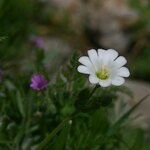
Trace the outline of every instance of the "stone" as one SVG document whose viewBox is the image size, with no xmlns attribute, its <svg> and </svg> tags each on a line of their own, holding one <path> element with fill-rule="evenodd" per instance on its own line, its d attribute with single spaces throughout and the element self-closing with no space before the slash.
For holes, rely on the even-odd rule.
<svg viewBox="0 0 150 150">
<path fill-rule="evenodd" d="M 50 38 L 45 38 L 45 56 L 46 56 L 45 60 L 46 68 L 51 71 L 53 70 L 56 71 L 56 68 L 61 68 L 59 67 L 63 65 L 66 60 L 68 60 L 71 54 L 72 50 L 71 46 L 66 42 L 59 38 L 55 37 L 48 37 Z"/>
<path fill-rule="evenodd" d="M 126 0 L 113 0 L 109 1 L 103 0 L 97 2 L 96 0 L 93 1 L 91 1 L 87 7 L 86 12 L 87 10 L 88 24 L 88 28 L 94 32 L 95 31 L 96 31 L 100 34 L 97 36 L 97 40 L 98 44 L 105 48 L 113 48 L 117 50 L 121 53 L 125 53 L 130 43 L 130 35 L 123 31 L 127 29 L 136 22 L 138 18 L 138 16 L 137 12 L 129 7 Z"/>
<path fill-rule="evenodd" d="M 115 105 L 115 107 L 116 115 L 125 113 L 126 111 L 132 107 L 139 101 L 144 97 L 149 94 L 150 94 L 150 84 L 143 81 L 136 81 L 130 80 L 126 82 L 125 85 L 127 87 L 133 92 L 133 98 L 130 97 L 123 94 L 121 94 L 119 99 Z M 131 124 L 130 125 L 134 127 L 138 127 L 142 128 L 146 130 L 150 129 L 150 96 L 149 96 L 141 103 L 131 115 L 130 120 Z M 123 100 L 124 105 L 125 103 L 123 110 L 121 107 L 122 103 L 121 100 Z M 117 116 L 119 117 L 121 115 Z"/>
<path fill-rule="evenodd" d="M 70 22 L 74 22 L 70 25 L 78 32 L 87 31 L 89 31 L 85 33 L 92 33 L 91 35 L 89 34 L 90 38 L 88 39 L 93 39 L 94 43 L 96 43 L 103 48 L 113 48 L 117 50 L 121 53 L 126 53 L 127 49 L 130 44 L 130 36 L 127 32 L 123 32 L 126 30 L 135 23 L 138 19 L 138 13 L 133 9 L 129 7 L 127 0 L 113 0 L 109 1 L 105 0 L 98 0 L 100 1 L 95 0 L 89 1 L 91 0 L 75 0 L 77 1 L 71 0 L 52 0 L 53 5 L 57 6 L 58 10 L 62 9 L 69 12 L 70 18 Z M 85 29 L 80 28 L 82 23 L 82 27 Z"/>
</svg>

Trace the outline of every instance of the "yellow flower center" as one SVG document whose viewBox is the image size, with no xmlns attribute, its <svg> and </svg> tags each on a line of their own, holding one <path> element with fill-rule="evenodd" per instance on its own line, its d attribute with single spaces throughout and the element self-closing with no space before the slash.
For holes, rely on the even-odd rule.
<svg viewBox="0 0 150 150">
<path fill-rule="evenodd" d="M 96 75 L 99 79 L 104 80 L 108 79 L 109 77 L 109 72 L 106 68 L 102 68 L 100 71 L 96 72 Z"/>
</svg>

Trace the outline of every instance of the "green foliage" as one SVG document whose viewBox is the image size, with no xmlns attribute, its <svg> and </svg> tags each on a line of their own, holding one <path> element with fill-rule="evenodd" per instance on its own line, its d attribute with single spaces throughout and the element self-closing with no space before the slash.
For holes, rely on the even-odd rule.
<svg viewBox="0 0 150 150">
<path fill-rule="evenodd" d="M 146 46 L 148 47 L 143 48 L 143 51 L 141 51 L 140 55 L 137 57 L 132 66 L 133 70 L 133 76 L 141 79 L 146 79 L 144 80 L 150 81 L 149 75 L 150 77 L 150 72 L 149 65 L 146 65 L 150 63 L 150 47 Z"/>
<path fill-rule="evenodd" d="M 32 2 L 30 1 L 32 0 L 1 0 L 0 3 L 0 65 L 4 68 L 10 68 L 13 70 L 20 67 L 18 62 L 22 61 L 27 54 L 28 56 L 28 53 L 31 53 L 31 47 L 29 47 L 29 36 L 35 32 L 36 16 L 36 15 L 40 14 L 40 10 L 38 10 L 38 3 Z"/>
<path fill-rule="evenodd" d="M 1 120 L 0 131 L 0 149 L 25 149 L 23 150 L 31 149 L 46 150 L 50 149 L 57 150 L 77 150 L 75 149 L 83 150 L 88 149 L 93 150 L 97 150 L 101 149 L 105 150 L 120 149 L 124 150 L 128 149 L 137 148 L 135 143 L 139 140 L 144 144 L 144 137 L 140 138 L 141 134 L 144 135 L 144 131 L 141 131 L 137 138 L 130 143 L 128 143 L 129 137 L 130 135 L 126 135 L 126 128 L 122 128 L 122 123 L 125 120 L 121 118 L 121 124 L 115 128 L 109 119 L 111 116 L 108 117 L 108 110 L 112 108 L 114 102 L 117 98 L 117 91 L 128 93 L 130 92 L 125 88 L 112 87 L 105 89 L 100 88 L 99 86 L 93 87 L 89 86 L 86 78 L 78 73 L 76 69 L 78 65 L 77 61 L 79 57 L 77 53 L 74 53 L 70 61 L 58 71 L 55 81 L 51 82 L 51 80 L 47 90 L 40 92 L 32 91 L 29 87 L 30 76 L 26 72 L 16 77 L 19 79 L 15 80 L 9 74 L 0 86 L 0 115 Z M 38 50 L 37 51 L 35 63 L 41 65 L 42 71 L 48 75 L 42 66 L 45 54 Z M 132 110 L 129 110 L 129 114 L 122 117 L 127 119 Z"/>
<path fill-rule="evenodd" d="M 150 22 L 149 18 L 150 16 L 149 7 L 150 7 L 149 3 L 145 4 L 144 5 L 141 1 L 140 3 L 140 0 L 129 0 L 129 4 L 130 4 L 132 8 L 136 10 L 139 16 L 138 20 L 135 25 L 131 28 L 134 34 L 132 35 L 134 35 L 133 40 L 138 40 L 142 38 L 142 40 L 143 40 L 149 37 L 149 28 Z"/>
<path fill-rule="evenodd" d="M 25 0 L 0 0 L 0 69 L 4 70 L 4 76 L 0 84 L 0 149 L 5 150 L 27 150 L 31 149 L 46 150 L 128 150 L 146 150 L 150 149 L 150 144 L 147 142 L 145 137 L 150 135 L 141 129 L 134 129 L 126 125 L 126 123 L 130 114 L 135 110 L 139 103 L 129 110 L 128 110 L 114 125 L 110 119 L 114 114 L 113 107 L 114 102 L 118 100 L 117 91 L 128 95 L 132 98 L 132 93 L 125 87 L 113 87 L 102 89 L 104 88 L 90 86 L 86 77 L 77 72 L 78 61 L 79 55 L 75 52 L 68 63 L 60 68 L 57 72 L 56 78 L 52 77 L 45 67 L 45 54 L 43 50 L 33 47 L 28 43 L 27 39 L 32 32 L 37 32 L 35 26 L 36 23 L 45 25 L 49 23 L 48 28 L 51 27 L 49 32 L 53 34 L 63 35 L 65 33 L 64 37 L 71 34 L 72 36 L 76 35 L 76 31 L 72 30 L 69 25 L 71 21 L 68 13 L 63 14 L 59 19 L 56 14 L 61 14 L 61 10 L 57 12 L 51 7 L 47 10 L 41 13 L 41 6 L 40 2 Z M 144 8 L 134 1 L 132 6 L 136 7 L 142 15 L 142 16 L 137 25 L 131 30 L 135 33 L 133 37 L 134 41 L 139 41 L 144 35 L 144 40 L 149 36 L 147 30 L 149 22 L 148 11 L 148 7 Z M 133 67 L 134 71 L 134 76 L 149 80 L 149 74 L 150 76 L 148 65 L 150 59 L 149 52 L 149 47 L 146 45 L 142 46 L 142 55 L 137 58 Z M 48 88 L 44 91 L 40 92 L 34 91 L 29 88 L 31 75 L 35 73 L 42 73 L 50 80 Z M 28 64 L 24 63 L 25 58 Z M 143 32 L 141 33 L 141 28 Z"/>
<path fill-rule="evenodd" d="M 150 48 L 149 44 L 150 32 L 149 28 L 150 24 L 150 5 L 148 1 L 147 4 L 142 3 L 142 1 L 138 0 L 129 0 L 131 7 L 137 11 L 138 15 L 138 20 L 135 25 L 131 27 L 130 31 L 132 34 L 132 39 L 133 45 L 132 50 L 133 52 L 131 57 L 132 63 L 133 77 L 143 79 L 149 81 L 150 81 L 150 77 L 149 79 L 150 74 L 150 70 L 148 65 L 146 65 L 150 63 Z"/>
</svg>

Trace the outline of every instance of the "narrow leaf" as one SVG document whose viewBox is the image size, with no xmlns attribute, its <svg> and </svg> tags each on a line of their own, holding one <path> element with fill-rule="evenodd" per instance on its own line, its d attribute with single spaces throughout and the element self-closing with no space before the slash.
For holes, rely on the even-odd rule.
<svg viewBox="0 0 150 150">
<path fill-rule="evenodd" d="M 44 148 L 53 138 L 64 126 L 70 119 L 70 117 L 67 118 L 60 123 L 51 133 L 47 135 L 45 139 L 39 144 L 36 150 L 43 150 Z"/>
<path fill-rule="evenodd" d="M 120 126 L 129 116 L 143 101 L 147 99 L 149 95 L 147 95 L 144 97 L 130 109 L 113 125 L 115 126 Z"/>
<path fill-rule="evenodd" d="M 16 98 L 17 96 L 17 100 L 18 108 L 22 116 L 25 117 L 25 112 L 23 102 L 23 98 L 21 96 L 20 92 L 18 90 L 17 94 Z"/>
</svg>

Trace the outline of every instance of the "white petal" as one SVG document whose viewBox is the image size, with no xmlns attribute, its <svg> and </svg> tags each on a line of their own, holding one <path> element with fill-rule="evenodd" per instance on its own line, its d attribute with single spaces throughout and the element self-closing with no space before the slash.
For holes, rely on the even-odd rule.
<svg viewBox="0 0 150 150">
<path fill-rule="evenodd" d="M 125 67 L 121 67 L 118 71 L 118 75 L 124 77 L 129 77 L 130 74 L 129 70 Z"/>
<path fill-rule="evenodd" d="M 106 87 L 107 87 L 111 85 L 111 80 L 109 79 L 107 80 L 100 80 L 99 84 L 101 85 L 99 86 Z"/>
<path fill-rule="evenodd" d="M 109 63 L 110 59 L 109 57 L 109 53 L 107 53 L 107 51 L 102 49 L 98 49 L 98 55 L 100 64 L 107 65 Z"/>
<path fill-rule="evenodd" d="M 109 55 L 111 60 L 115 60 L 118 56 L 118 52 L 116 50 L 112 49 L 108 49 L 107 52 Z"/>
<path fill-rule="evenodd" d="M 83 56 L 79 58 L 79 62 L 84 65 L 87 66 L 91 67 L 92 64 L 89 58 L 90 57 L 84 56 Z"/>
<path fill-rule="evenodd" d="M 90 75 L 89 78 L 90 83 L 95 84 L 97 84 L 99 81 L 99 79 L 93 75 Z"/>
<path fill-rule="evenodd" d="M 127 62 L 128 61 L 124 58 L 126 57 L 120 56 L 114 61 L 117 67 L 119 68 L 126 64 Z"/>
<path fill-rule="evenodd" d="M 88 50 L 88 54 L 90 59 L 92 63 L 96 70 L 98 66 L 98 55 L 96 50 L 92 49 L 90 50 Z"/>
<path fill-rule="evenodd" d="M 106 50 L 102 49 L 98 49 L 98 55 L 99 57 L 103 57 L 105 54 Z"/>
<path fill-rule="evenodd" d="M 78 72 L 85 74 L 90 74 L 90 72 L 88 68 L 85 66 L 81 65 L 77 68 Z"/>
<path fill-rule="evenodd" d="M 122 85 L 125 81 L 123 77 L 118 77 L 120 76 L 117 77 L 112 80 L 112 84 L 118 86 Z"/>
</svg>

